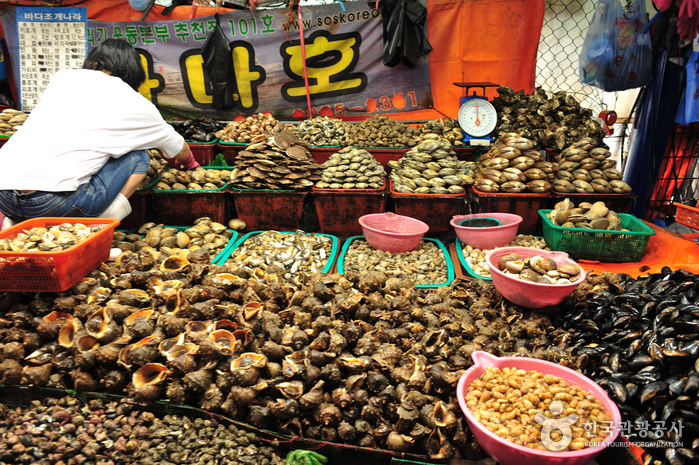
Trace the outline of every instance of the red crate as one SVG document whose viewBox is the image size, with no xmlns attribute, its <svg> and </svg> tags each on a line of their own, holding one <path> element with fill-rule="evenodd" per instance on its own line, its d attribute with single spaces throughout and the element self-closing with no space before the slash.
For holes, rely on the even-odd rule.
<svg viewBox="0 0 699 465">
<path fill-rule="evenodd" d="M 480 191 L 472 186 L 474 197 L 472 197 L 471 206 L 472 213 L 488 213 L 492 212 L 511 213 L 522 216 L 523 220 L 518 229 L 518 234 L 528 234 L 541 236 L 542 226 L 538 210 L 546 208 L 550 200 L 551 196 L 547 193 L 488 193 Z"/>
<path fill-rule="evenodd" d="M 218 146 L 215 139 L 213 142 L 207 143 L 187 142 L 192 153 L 196 161 L 202 166 L 211 164 L 216 156 L 218 148 Z"/>
<path fill-rule="evenodd" d="M 299 229 L 303 210 L 304 200 L 309 191 L 301 191 L 249 190 L 231 189 L 238 217 L 246 223 L 245 232 L 261 230 L 295 231 Z"/>
<path fill-rule="evenodd" d="M 228 165 L 233 166 L 239 152 L 246 149 L 248 143 L 240 143 L 226 142 L 219 140 L 217 146 L 218 144 L 218 151 L 224 155 L 225 160 Z"/>
<path fill-rule="evenodd" d="M 129 215 L 122 220 L 120 225 L 122 229 L 135 230 L 139 229 L 141 225 L 149 221 L 147 210 L 148 203 L 152 201 L 153 194 L 149 191 L 143 190 L 144 191 L 138 190 L 128 199 L 131 205 L 132 211 Z"/>
<path fill-rule="evenodd" d="M 390 182 L 390 196 L 393 201 L 396 214 L 411 217 L 424 222 L 430 226 L 428 234 L 434 234 L 452 232 L 454 228 L 449 224 L 453 216 L 461 214 L 464 208 L 465 194 L 420 194 L 400 193 L 395 191 L 392 179 Z"/>
<path fill-rule="evenodd" d="M 209 217 L 213 221 L 227 225 L 227 197 L 222 188 L 221 190 L 178 191 L 174 192 L 164 191 L 157 191 L 155 198 L 157 206 L 164 224 L 180 226 L 189 225 L 193 224 L 195 220 L 201 217 Z"/>
<path fill-rule="evenodd" d="M 386 182 L 380 189 L 322 189 L 312 188 L 312 194 L 321 232 L 338 236 L 362 235 L 362 228 L 358 221 L 361 216 L 374 213 L 383 213 L 385 209 L 386 197 Z"/>
<path fill-rule="evenodd" d="M 26 220 L 0 232 L 0 239 L 14 239 L 20 232 L 37 227 L 49 228 L 64 223 L 81 223 L 91 227 L 103 227 L 96 234 L 64 251 L 54 252 L 0 252 L 0 292 L 59 292 L 67 290 L 109 258 L 113 233 L 120 221 L 108 218 L 59 218 L 47 217 Z"/>
<path fill-rule="evenodd" d="M 699 209 L 691 206 L 675 203 L 677 209 L 675 217 L 676 222 L 695 229 L 699 229 Z"/>
<path fill-rule="evenodd" d="M 0 147 L 2 147 L 8 141 L 10 137 L 8 136 L 0 136 Z"/>
</svg>

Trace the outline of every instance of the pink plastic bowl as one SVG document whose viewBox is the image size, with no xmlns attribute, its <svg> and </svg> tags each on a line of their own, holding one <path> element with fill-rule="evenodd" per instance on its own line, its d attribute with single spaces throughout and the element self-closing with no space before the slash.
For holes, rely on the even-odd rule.
<svg viewBox="0 0 699 465">
<path fill-rule="evenodd" d="M 481 214 L 461 215 L 454 216 L 450 222 L 459 238 L 464 244 L 483 249 L 490 249 L 507 245 L 513 241 L 517 233 L 518 228 L 523 219 L 520 215 L 505 213 L 479 213 Z M 477 218 L 493 218 L 500 221 L 501 225 L 492 227 L 470 227 L 460 226 L 459 223 L 465 220 Z"/>
<path fill-rule="evenodd" d="M 411 251 L 417 247 L 425 234 L 430 229 L 426 223 L 410 217 L 398 215 L 391 212 L 385 213 L 364 215 L 358 220 L 362 228 L 364 236 L 367 241 L 373 248 L 385 251 L 391 253 L 402 253 Z"/>
<path fill-rule="evenodd" d="M 586 273 L 580 266 L 580 275 L 573 283 L 563 285 L 543 284 L 523 281 L 502 272 L 498 266 L 499 258 L 512 253 L 518 253 L 523 259 L 530 256 L 539 255 L 545 258 L 552 258 L 558 266 L 564 263 L 576 263 L 566 253 L 562 252 L 547 251 L 538 249 L 522 247 L 501 247 L 488 253 L 485 258 L 491 272 L 492 281 L 498 291 L 509 301 L 523 307 L 532 308 L 540 308 L 555 305 L 559 303 L 573 292 L 577 286 L 585 279 Z"/>
<path fill-rule="evenodd" d="M 503 465 L 586 465 L 615 440 L 620 432 L 621 416 L 616 405 L 599 385 L 585 376 L 572 370 L 554 363 L 531 358 L 517 357 L 497 357 L 482 351 L 477 351 L 472 354 L 474 365 L 463 374 L 458 383 L 456 395 L 460 406 L 466 417 L 473 435 L 481 447 L 492 457 Z M 581 387 L 600 401 L 611 417 L 613 429 L 600 445 L 577 451 L 554 452 L 537 450 L 515 444 L 499 437 L 487 429 L 472 415 L 465 402 L 465 396 L 470 384 L 484 373 L 486 367 L 495 367 L 499 368 L 514 367 L 528 371 L 533 370 L 558 377 L 573 385 Z"/>
</svg>

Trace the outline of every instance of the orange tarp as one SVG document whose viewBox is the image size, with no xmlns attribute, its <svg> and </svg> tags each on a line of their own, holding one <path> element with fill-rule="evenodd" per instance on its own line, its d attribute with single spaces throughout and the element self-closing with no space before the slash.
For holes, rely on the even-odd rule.
<svg viewBox="0 0 699 465">
<path fill-rule="evenodd" d="M 464 95 L 464 90 L 453 85 L 454 82 L 472 82 L 489 81 L 531 94 L 534 88 L 537 50 L 543 22 L 545 4 L 544 0 L 427 0 L 428 17 L 428 38 L 433 48 L 429 55 L 430 75 L 435 110 L 420 110 L 411 112 L 392 114 L 393 118 L 401 120 L 421 120 L 457 116 L 459 97 Z M 80 6 L 86 6 L 89 19 L 107 21 L 139 21 L 143 14 L 132 9 L 125 0 L 90 0 Z M 178 6 L 167 16 L 160 15 L 164 7 L 155 5 L 147 16 L 146 21 L 184 19 L 189 18 L 191 6 Z M 218 8 L 201 6 L 196 9 L 195 17 L 213 15 Z M 491 99 L 497 95 L 493 89 L 488 92 Z M 232 10 L 220 8 L 221 12 Z"/>
</svg>

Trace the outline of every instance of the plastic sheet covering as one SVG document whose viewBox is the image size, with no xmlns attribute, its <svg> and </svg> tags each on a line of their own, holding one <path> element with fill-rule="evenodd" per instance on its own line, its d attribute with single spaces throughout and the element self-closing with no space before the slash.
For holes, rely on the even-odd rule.
<svg viewBox="0 0 699 465">
<path fill-rule="evenodd" d="M 209 79 L 212 87 L 212 104 L 214 109 L 220 110 L 234 106 L 229 82 L 235 82 L 235 77 L 233 76 L 229 80 L 229 74 L 232 70 L 232 65 L 231 50 L 229 42 L 221 28 L 219 14 L 215 14 L 215 26 L 210 35 L 201 49 L 201 54 L 204 61 L 204 68 L 208 74 Z"/>
<path fill-rule="evenodd" d="M 427 16 L 426 8 L 417 0 L 381 0 L 380 4 L 382 16 L 383 27 L 384 57 L 383 61 L 385 66 L 393 67 L 402 62 L 406 67 L 415 67 L 419 58 L 428 54 L 433 50 L 427 39 L 425 28 Z"/>
</svg>

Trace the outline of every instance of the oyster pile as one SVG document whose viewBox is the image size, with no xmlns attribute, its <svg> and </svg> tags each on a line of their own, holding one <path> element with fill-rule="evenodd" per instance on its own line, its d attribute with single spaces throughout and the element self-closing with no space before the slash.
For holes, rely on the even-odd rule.
<svg viewBox="0 0 699 465">
<path fill-rule="evenodd" d="M 145 179 L 140 183 L 139 189 L 143 189 L 151 183 L 156 179 L 160 177 L 163 172 L 167 171 L 168 167 L 167 162 L 163 158 L 159 150 L 155 149 L 150 149 L 148 150 L 150 162 L 149 170 L 147 174 Z"/>
<path fill-rule="evenodd" d="M 608 230 L 629 231 L 626 229 L 622 229 L 620 218 L 615 212 L 609 209 L 603 201 L 599 201 L 592 204 L 588 202 L 581 202 L 577 208 L 571 200 L 566 198 L 562 201 L 557 203 L 549 214 L 549 219 L 554 225 L 564 227 Z"/>
<path fill-rule="evenodd" d="M 300 140 L 296 135 L 288 131 L 282 131 L 269 135 L 259 135 L 253 138 L 245 150 L 239 152 L 235 160 L 235 167 L 231 173 L 230 181 L 233 186 L 240 189 L 256 189 L 295 190 L 308 189 L 321 179 L 321 168 L 310 155 L 305 142 Z"/>
<path fill-rule="evenodd" d="M 345 132 L 340 141 L 342 146 L 369 147 L 398 147 L 415 146 L 419 135 L 419 131 L 412 127 L 404 123 L 399 122 L 388 117 L 376 115 L 359 123 L 346 125 Z"/>
<path fill-rule="evenodd" d="M 631 193 L 631 187 L 622 180 L 622 173 L 615 169 L 616 162 L 610 159 L 612 153 L 606 148 L 600 147 L 593 138 L 582 138 L 561 152 L 555 160 L 558 164 L 558 170 L 555 174 L 555 178 L 551 181 L 554 191 L 564 193 Z"/>
<path fill-rule="evenodd" d="M 324 116 L 322 117 L 315 117 L 301 122 L 296 130 L 299 137 L 303 140 L 312 145 L 319 146 L 339 146 L 342 138 L 345 134 L 347 124 L 343 121 L 338 119 L 332 119 Z"/>
<path fill-rule="evenodd" d="M 157 257 L 161 254 L 167 256 L 178 255 L 186 258 L 189 253 L 197 250 L 205 252 L 214 258 L 228 245 L 234 233 L 223 225 L 213 221 L 207 217 L 203 217 L 194 221 L 193 227 L 183 229 L 168 227 L 161 224 L 147 223 L 141 226 L 137 233 L 128 233 L 124 231 L 115 231 L 113 236 L 112 247 L 120 249 L 125 252 L 138 252 L 142 250 L 147 251 Z"/>
<path fill-rule="evenodd" d="M 366 150 L 351 147 L 347 147 L 331 155 L 329 159 L 320 166 L 323 170 L 320 181 L 315 184 L 315 188 L 326 189 L 380 189 L 384 184 L 386 173 L 382 165 Z"/>
<path fill-rule="evenodd" d="M 697 447 L 699 443 L 699 418 L 697 414 L 699 386 L 699 347 L 697 315 L 699 291 L 697 276 L 688 272 L 664 267 L 661 272 L 633 278 L 629 275 L 591 272 L 573 294 L 574 302 L 557 318 L 556 325 L 571 331 L 571 345 L 576 347 L 579 367 L 607 391 L 617 404 L 626 425 L 621 433 L 631 441 L 654 444 L 644 454 L 643 463 L 673 465 L 699 462 Z"/>
<path fill-rule="evenodd" d="M 226 127 L 216 133 L 216 136 L 224 142 L 250 143 L 257 136 L 270 133 L 270 134 L 280 132 L 285 130 L 294 131 L 294 125 L 281 123 L 268 113 L 258 113 L 247 117 L 244 121 L 234 121 L 227 124 Z"/>
<path fill-rule="evenodd" d="M 558 265 L 553 259 L 535 255 L 523 258 L 516 253 L 511 253 L 500 258 L 498 265 L 499 270 L 508 275 L 515 277 L 520 280 L 542 284 L 563 285 L 568 285 L 573 283 L 578 277 L 580 273 L 580 268 L 577 264 L 568 262 Z"/>
<path fill-rule="evenodd" d="M 411 280 L 414 284 L 425 285 L 431 285 L 448 283 L 448 266 L 446 258 L 442 250 L 435 242 L 423 240 L 413 251 L 402 253 L 392 253 L 375 249 L 369 245 L 365 239 L 354 239 L 345 253 L 343 266 L 345 271 L 360 273 L 372 270 L 381 271 L 392 277 L 398 277 Z"/>
<path fill-rule="evenodd" d="M 88 239 L 101 229 L 101 227 L 91 227 L 81 223 L 63 223 L 49 228 L 43 227 L 35 227 L 28 230 L 23 230 L 12 237 L 7 237 L 0 239 L 0 251 L 13 252 L 57 252 L 66 250 L 75 245 Z"/>
<path fill-rule="evenodd" d="M 229 181 L 231 174 L 231 170 L 207 169 L 200 167 L 194 170 L 181 170 L 172 168 L 166 172 L 162 173 L 160 181 L 152 188 L 156 190 L 210 190 L 219 189 L 225 186 Z"/>
<path fill-rule="evenodd" d="M 527 97 L 523 90 L 516 92 L 507 86 L 501 86 L 496 89 L 500 95 L 491 102 L 498 112 L 498 122 L 494 133 L 507 132 L 515 132 L 521 136 L 535 141 L 535 145 L 546 146 L 554 146 L 562 149 L 568 145 L 584 137 L 600 140 L 604 137 L 604 129 L 592 118 L 592 109 L 582 108 L 573 95 L 567 95 L 565 91 L 554 92 L 550 98 L 545 90 L 539 87 L 535 89 L 533 95 Z"/>
<path fill-rule="evenodd" d="M 65 396 L 61 398 L 50 397 L 33 401 L 26 407 L 12 407 L 0 403 L 0 463 L 41 464 L 87 464 L 116 465 L 124 463 L 138 463 L 144 465 L 163 463 L 209 463 L 209 457 L 220 456 L 234 457 L 242 463 L 253 463 L 257 460 L 266 459 L 269 465 L 280 465 L 284 463 L 273 445 L 261 445 L 259 438 L 253 433 L 241 431 L 233 425 L 226 427 L 212 419 L 192 419 L 175 415 L 165 415 L 161 418 L 147 410 L 143 410 L 130 399 L 108 402 L 96 398 L 82 403 L 78 398 Z"/>
<path fill-rule="evenodd" d="M 188 120 L 181 122 L 175 122 L 172 126 L 178 133 L 184 137 L 186 141 L 202 143 L 213 142 L 217 137 L 216 133 L 226 127 L 226 124 L 209 117 L 202 116 L 192 120 Z"/>
<path fill-rule="evenodd" d="M 483 192 L 496 192 L 519 193 L 523 192 L 546 193 L 552 189 L 548 179 L 558 170 L 554 163 L 546 162 L 540 151 L 534 148 L 534 141 L 521 137 L 515 133 L 509 133 L 501 136 L 489 151 L 479 158 L 476 171 L 476 178 L 473 184 L 476 189 Z"/>
<path fill-rule="evenodd" d="M 241 266 L 250 273 L 254 275 L 254 270 L 261 270 L 268 274 L 275 274 L 287 280 L 292 279 L 295 274 L 299 272 L 317 273 L 322 271 L 326 266 L 332 254 L 333 244 L 332 238 L 328 236 L 315 234 L 306 234 L 302 231 L 297 231 L 293 233 L 286 233 L 274 231 L 266 231 L 259 234 L 252 235 L 236 248 L 226 262 Z"/>
<path fill-rule="evenodd" d="M 456 118 L 442 118 L 428 121 L 423 126 L 419 127 L 421 134 L 436 134 L 446 139 L 454 146 L 461 146 L 466 144 L 463 141 L 464 135 Z"/>
<path fill-rule="evenodd" d="M 434 134 L 426 134 L 423 141 L 411 149 L 399 160 L 390 160 L 389 165 L 392 169 L 390 177 L 393 182 L 395 191 L 400 193 L 437 194 L 460 194 L 465 192 L 464 186 L 468 186 L 474 182 L 474 171 L 475 163 L 458 160 L 449 141 Z"/>
<path fill-rule="evenodd" d="M 17 110 L 8 108 L 4 110 L 0 113 L 0 135 L 11 136 L 19 129 L 27 118 L 28 114 Z"/>
<path fill-rule="evenodd" d="M 475 248 L 470 245 L 463 245 L 462 250 L 463 257 L 473 272 L 479 277 L 490 278 L 490 269 L 484 257 L 493 249 L 483 249 Z M 536 236 L 518 234 L 512 242 L 505 247 L 527 247 L 545 250 L 550 250 L 547 245 L 544 239 Z"/>
</svg>

